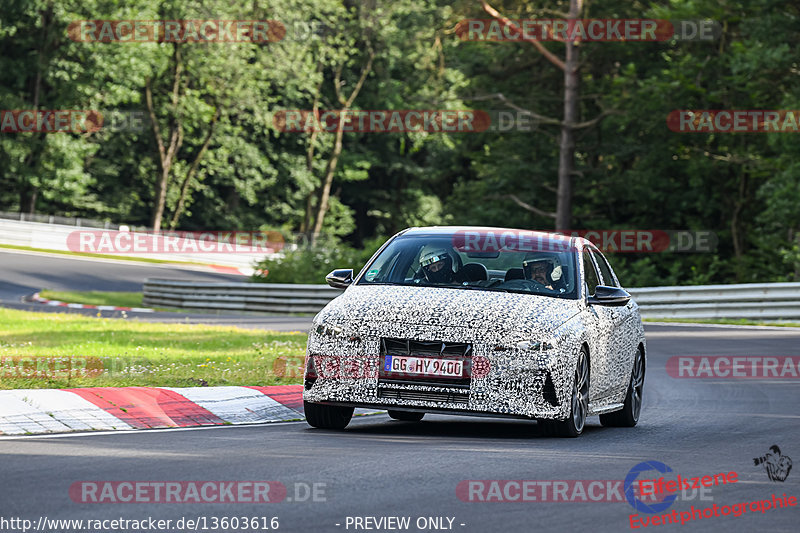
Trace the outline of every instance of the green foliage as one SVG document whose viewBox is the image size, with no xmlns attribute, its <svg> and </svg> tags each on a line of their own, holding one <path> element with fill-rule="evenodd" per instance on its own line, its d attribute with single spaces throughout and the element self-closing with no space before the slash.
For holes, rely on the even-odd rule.
<svg viewBox="0 0 800 533">
<path fill-rule="evenodd" d="M 373 68 L 353 105 L 355 109 L 478 109 L 511 111 L 512 104 L 558 120 L 563 114 L 563 73 L 527 42 L 462 42 L 453 31 L 458 20 L 488 17 L 474 0 L 275 0 L 267 3 L 238 0 L 5 0 L 0 25 L 0 100 L 2 109 L 92 109 L 146 113 L 145 84 L 151 81 L 155 115 L 164 141 L 177 118 L 182 122 L 183 143 L 177 151 L 166 198 L 166 221 L 176 212 L 182 182 L 201 147 L 216 109 L 221 112 L 209 144 L 189 185 L 179 230 L 279 228 L 289 233 L 304 232 L 333 146 L 333 134 L 282 133 L 273 122 L 274 112 L 289 109 L 338 109 L 333 77 L 339 67 L 345 94 L 355 85 L 370 47 L 375 53 Z M 715 19 L 722 24 L 722 35 L 714 42 L 617 42 L 581 44 L 580 121 L 603 118 L 576 135 L 573 229 L 618 229 L 711 230 L 720 244 L 714 254 L 620 254 L 612 260 L 626 286 L 800 280 L 800 148 L 793 134 L 688 134 L 669 131 L 666 114 L 675 109 L 800 109 L 797 36 L 800 32 L 800 6 L 776 0 L 677 0 L 643 1 L 601 0 L 585 3 L 585 18 Z M 345 133 L 322 232 L 335 238 L 314 249 L 299 249 L 267 264 L 270 281 L 320 282 L 332 267 L 361 267 L 374 239 L 414 225 L 461 224 L 551 230 L 556 201 L 559 125 L 540 123 L 531 131 L 488 131 L 480 133 Z M 141 129 L 105 129 L 89 134 L 0 133 L 0 210 L 99 218 L 136 225 L 149 224 L 160 166 L 155 134 L 148 118 Z M 209 18 L 281 21 L 288 30 L 285 39 L 271 44 L 181 44 L 183 67 L 177 104 L 172 102 L 174 47 L 171 43 L 93 44 L 69 40 L 65 29 L 75 20 Z M 566 1 L 524 2 L 497 0 L 489 3 L 510 18 L 548 18 L 565 9 Z M 564 54 L 561 42 L 543 43 L 556 55 Z"/>
<path fill-rule="evenodd" d="M 299 283 L 316 284 L 325 283 L 325 276 L 333 270 L 339 268 L 352 268 L 356 274 L 387 239 L 383 237 L 377 237 L 366 241 L 363 248 L 357 249 L 339 241 L 333 237 L 327 237 L 319 240 L 315 246 L 300 246 L 295 249 L 283 252 L 281 257 L 273 259 L 267 259 L 259 263 L 256 270 L 261 272 L 253 275 L 252 280 L 257 282 L 278 283 Z"/>
</svg>

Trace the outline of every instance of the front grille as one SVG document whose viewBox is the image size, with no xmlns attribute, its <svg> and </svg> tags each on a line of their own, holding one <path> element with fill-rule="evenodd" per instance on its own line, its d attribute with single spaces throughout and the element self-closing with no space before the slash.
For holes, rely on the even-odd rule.
<svg viewBox="0 0 800 533">
<path fill-rule="evenodd" d="M 409 390 L 379 388 L 378 393 L 379 398 L 409 401 L 414 402 L 431 402 L 444 403 L 467 404 L 469 397 L 468 391 L 459 390 L 445 391 L 431 391 Z"/>
<path fill-rule="evenodd" d="M 444 342 L 440 341 L 423 341 L 403 339 L 382 338 L 382 352 L 399 355 L 405 355 L 423 357 L 442 357 L 446 358 L 467 357 L 471 356 L 472 349 L 472 345 L 467 343 Z"/>
<path fill-rule="evenodd" d="M 405 383 L 439 385 L 454 385 L 469 386 L 472 369 L 472 360 L 473 346 L 468 343 L 387 338 L 381 338 L 380 354 L 381 360 L 379 375 L 379 382 Z M 428 376 L 406 373 L 394 372 L 386 370 L 383 363 L 387 355 L 419 357 L 463 361 L 463 369 L 461 377 Z"/>
</svg>

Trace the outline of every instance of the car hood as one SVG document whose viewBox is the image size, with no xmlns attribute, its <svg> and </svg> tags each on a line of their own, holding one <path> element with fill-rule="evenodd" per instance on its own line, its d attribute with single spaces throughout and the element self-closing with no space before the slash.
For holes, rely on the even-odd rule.
<svg viewBox="0 0 800 533">
<path fill-rule="evenodd" d="M 328 304 L 315 318 L 315 323 L 350 325 L 354 322 L 376 326 L 383 323 L 452 327 L 461 327 L 499 332 L 534 333 L 550 333 L 579 312 L 579 301 L 530 294 L 415 286 L 357 285 L 349 288 L 341 295 Z"/>
</svg>

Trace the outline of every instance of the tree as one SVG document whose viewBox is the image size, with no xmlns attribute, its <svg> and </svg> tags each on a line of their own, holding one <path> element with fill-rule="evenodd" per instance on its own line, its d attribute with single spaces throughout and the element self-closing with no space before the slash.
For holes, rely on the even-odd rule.
<svg viewBox="0 0 800 533">
<path fill-rule="evenodd" d="M 144 83 L 145 100 L 150 120 L 158 156 L 159 168 L 152 211 L 151 226 L 156 230 L 160 230 L 167 206 L 170 186 L 175 184 L 175 192 L 171 203 L 172 215 L 169 224 L 170 228 L 176 227 L 186 207 L 191 187 L 201 170 L 201 164 L 212 142 L 219 120 L 226 120 L 237 100 L 252 98 L 254 73 L 253 68 L 259 45 L 254 43 L 173 43 L 157 45 L 162 56 Z M 157 18 L 164 20 L 185 20 L 200 19 L 209 7 L 207 2 L 172 2 L 160 5 Z M 253 11 L 246 1 L 228 2 L 217 1 L 215 7 L 220 18 L 228 17 L 232 20 L 248 20 Z M 191 150 L 183 150 L 186 134 L 191 134 Z M 154 98 L 153 83 L 159 83 L 161 98 Z"/>
<path fill-rule="evenodd" d="M 67 22 L 75 7 L 75 2 L 58 3 L 51 0 L 22 1 L 11 0 L 3 6 L 3 19 L 0 23 L 0 99 L 5 110 L 28 110 L 43 111 L 63 109 L 87 109 L 96 97 L 96 90 L 91 87 L 93 59 L 86 49 L 66 37 Z M 102 208 L 99 201 L 90 191 L 94 178 L 84 170 L 84 161 L 97 149 L 88 142 L 89 135 L 68 133 L 52 134 L 42 131 L 27 133 L 0 133 L 0 191 L 0 201 L 25 213 L 33 213 L 54 205 L 67 214 L 88 208 Z"/>
<path fill-rule="evenodd" d="M 555 213 L 551 214 L 521 201 L 512 194 L 511 198 L 521 207 L 541 215 L 552 216 L 555 220 L 555 230 L 560 231 L 570 229 L 572 225 L 572 207 L 575 148 L 575 130 L 596 124 L 604 115 L 599 116 L 595 119 L 585 123 L 579 123 L 579 83 L 580 77 L 579 42 L 564 40 L 565 54 L 564 60 L 560 59 L 537 40 L 533 39 L 528 41 L 551 63 L 563 71 L 563 118 L 560 122 L 560 140 L 559 144 L 557 204 Z M 512 34 L 521 35 L 522 31 L 518 25 L 503 15 L 485 1 L 481 0 L 482 7 L 487 13 L 512 31 Z M 580 16 L 583 6 L 583 0 L 569 0 L 569 11 L 564 18 L 574 20 Z M 554 122 L 535 113 L 531 114 L 550 123 Z"/>
</svg>

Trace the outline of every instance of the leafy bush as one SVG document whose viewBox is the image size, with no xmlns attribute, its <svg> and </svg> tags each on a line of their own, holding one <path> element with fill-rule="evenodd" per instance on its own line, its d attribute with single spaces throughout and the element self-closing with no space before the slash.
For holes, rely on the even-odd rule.
<svg viewBox="0 0 800 533">
<path fill-rule="evenodd" d="M 277 283 L 298 283 L 315 284 L 324 283 L 325 276 L 336 268 L 353 268 L 356 273 L 360 270 L 380 246 L 387 240 L 384 236 L 365 241 L 363 249 L 357 249 L 332 238 L 325 239 L 314 246 L 301 246 L 294 250 L 287 250 L 279 257 L 272 259 L 265 259 L 258 264 L 257 272 L 251 279 L 256 282 Z"/>
</svg>

